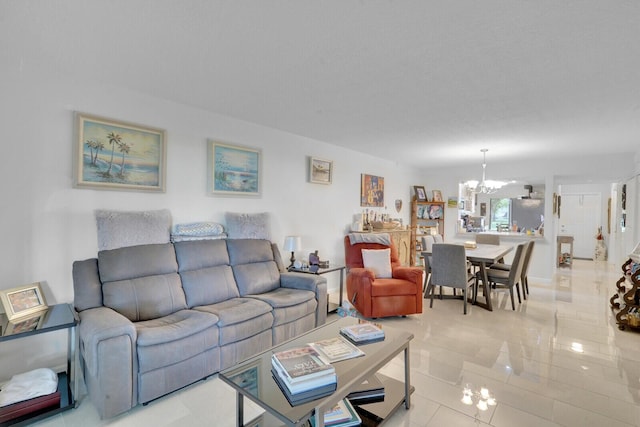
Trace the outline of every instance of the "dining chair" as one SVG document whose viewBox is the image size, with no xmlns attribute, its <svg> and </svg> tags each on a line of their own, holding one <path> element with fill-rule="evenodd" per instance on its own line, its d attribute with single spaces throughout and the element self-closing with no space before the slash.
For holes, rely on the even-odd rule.
<svg viewBox="0 0 640 427">
<path fill-rule="evenodd" d="M 434 236 L 432 235 L 427 235 L 422 237 L 422 247 L 423 251 L 422 255 L 424 260 L 424 266 L 425 272 L 424 276 L 423 291 L 426 291 L 426 287 L 428 282 L 428 279 L 431 273 L 432 255 L 432 247 L 435 241 Z"/>
<path fill-rule="evenodd" d="M 528 280 L 528 272 L 533 250 L 535 243 L 536 242 L 532 240 L 526 243 L 527 246 L 525 251 L 523 265 L 521 273 L 521 277 L 522 293 L 525 300 L 526 300 L 529 293 Z M 498 263 L 493 264 L 489 268 L 493 268 L 505 270 L 509 270 L 513 267 L 509 264 Z"/>
<path fill-rule="evenodd" d="M 462 290 L 462 295 L 440 295 L 441 300 L 450 298 L 463 299 L 464 314 L 467 314 L 467 289 L 471 286 L 473 290 L 474 275 L 470 273 L 467 267 L 465 249 L 463 245 L 439 243 L 432 246 L 432 255 L 431 276 L 427 286 L 425 297 L 430 294 L 430 308 L 433 308 L 433 300 L 436 286 L 445 287 L 449 287 Z"/>
<path fill-rule="evenodd" d="M 513 261 L 509 270 L 505 270 L 497 267 L 490 267 L 486 269 L 488 284 L 491 284 L 493 289 L 509 289 L 512 307 L 515 312 L 515 305 L 513 292 L 513 288 L 516 288 L 519 303 L 521 303 L 520 289 L 520 285 L 522 282 L 522 270 L 524 262 L 526 247 L 527 243 L 522 243 L 517 246 Z M 478 281 L 485 279 L 478 271 L 475 276 L 476 280 L 475 281 L 474 292 L 477 292 Z"/>
</svg>

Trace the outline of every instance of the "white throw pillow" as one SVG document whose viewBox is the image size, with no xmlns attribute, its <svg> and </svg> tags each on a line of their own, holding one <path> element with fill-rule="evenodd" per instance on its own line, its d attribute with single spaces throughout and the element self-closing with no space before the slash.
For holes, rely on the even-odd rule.
<svg viewBox="0 0 640 427">
<path fill-rule="evenodd" d="M 367 249 L 362 249 L 362 254 L 363 264 L 365 268 L 373 269 L 376 278 L 392 278 L 392 272 L 390 258 L 390 248 L 386 249 L 379 250 Z"/>
</svg>

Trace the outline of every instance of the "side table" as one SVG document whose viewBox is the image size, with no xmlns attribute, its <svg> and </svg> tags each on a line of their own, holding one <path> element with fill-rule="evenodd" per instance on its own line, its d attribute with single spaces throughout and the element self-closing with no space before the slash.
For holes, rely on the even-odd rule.
<svg viewBox="0 0 640 427">
<path fill-rule="evenodd" d="M 332 272 L 339 271 L 340 273 L 339 298 L 338 304 L 328 302 L 328 312 L 330 313 L 336 311 L 342 302 L 343 295 L 344 273 L 346 267 L 342 265 L 335 266 L 326 268 L 319 268 L 316 270 L 312 270 L 308 268 L 304 269 L 299 269 L 291 267 L 287 270 L 290 272 L 296 272 L 300 273 L 320 275 Z"/>
<path fill-rule="evenodd" d="M 0 336 L 0 343 L 16 339 L 21 339 L 29 336 L 67 329 L 67 361 L 66 372 L 58 372 L 58 390 L 60 394 L 60 402 L 58 406 L 33 412 L 10 420 L 2 425 L 28 425 L 36 421 L 59 413 L 75 407 L 75 399 L 77 395 L 77 375 L 75 362 L 77 343 L 76 327 L 78 320 L 70 304 L 58 304 L 50 306 L 45 310 L 36 314 L 9 322 L 5 314 L 0 314 L 0 324 L 2 328 Z"/>
</svg>

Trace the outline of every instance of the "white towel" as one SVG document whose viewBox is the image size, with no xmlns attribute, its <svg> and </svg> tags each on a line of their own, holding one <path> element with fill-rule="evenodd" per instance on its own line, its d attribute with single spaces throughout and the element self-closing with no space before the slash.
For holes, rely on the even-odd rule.
<svg viewBox="0 0 640 427">
<path fill-rule="evenodd" d="M 14 375 L 9 382 L 4 385 L 0 391 L 0 407 L 2 407 L 18 402 L 53 393 L 57 390 L 57 382 L 58 378 L 56 373 L 52 370 L 47 368 L 40 368 L 20 374 Z"/>
</svg>

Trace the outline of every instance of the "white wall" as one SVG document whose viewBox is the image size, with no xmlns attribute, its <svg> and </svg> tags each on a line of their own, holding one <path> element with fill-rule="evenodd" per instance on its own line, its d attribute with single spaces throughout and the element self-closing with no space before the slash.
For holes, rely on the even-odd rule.
<svg viewBox="0 0 640 427">
<path fill-rule="evenodd" d="M 313 140 L 225 117 L 118 88 L 101 86 L 98 82 L 70 80 L 46 70 L 30 68 L 30 64 L 0 64 L 3 77 L 0 81 L 0 112 L 3 162 L 0 171 L 1 220 L 3 243 L 0 248 L 2 262 L 2 289 L 44 280 L 44 292 L 49 303 L 71 302 L 73 298 L 72 265 L 74 260 L 95 257 L 97 250 L 96 228 L 93 213 L 95 209 L 137 210 L 170 208 L 175 223 L 205 220 L 223 221 L 224 212 L 270 212 L 272 216 L 272 239 L 281 245 L 286 234 L 300 234 L 303 240 L 303 254 L 318 249 L 322 258 L 338 263 L 343 261 L 342 239 L 355 213 L 363 211 L 359 205 L 360 173 L 367 173 L 385 177 L 385 197 L 390 213 L 394 216 L 393 200 L 400 198 L 405 202 L 400 217 L 408 224 L 412 185 L 423 185 L 429 189 L 441 189 L 444 197 L 457 196 L 458 183 L 478 175 L 481 169 L 455 168 L 416 171 L 387 159 L 377 158 Z M 73 189 L 72 184 L 73 116 L 74 110 L 151 126 L 167 130 L 167 190 L 164 194 Z M 211 197 L 206 194 L 206 140 L 211 139 L 261 148 L 263 153 L 263 193 L 261 198 L 229 198 Z M 613 167 L 625 168 L 627 159 L 623 155 L 595 159 L 582 159 L 577 166 L 561 160 L 541 164 L 490 165 L 497 179 L 500 175 L 542 177 L 547 187 L 546 204 L 551 207 L 550 198 L 559 173 L 568 174 Z M 16 342 L 0 347 L 0 358 L 3 362 L 0 380 L 16 370 L 51 365 L 51 357 Z M 307 159 L 310 155 L 334 160 L 334 184 L 327 186 L 307 183 Z M 555 236 L 545 236 L 546 243 L 538 245 L 532 267 L 532 276 L 550 279 L 554 262 L 550 242 Z M 445 235 L 455 235 L 456 211 L 448 208 L 446 212 Z M 50 344 L 35 346 L 59 354 L 60 342 L 49 338 Z M 337 279 L 329 287 L 337 287 Z"/>
</svg>

